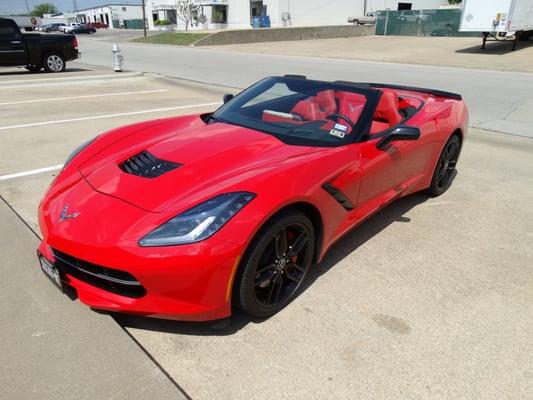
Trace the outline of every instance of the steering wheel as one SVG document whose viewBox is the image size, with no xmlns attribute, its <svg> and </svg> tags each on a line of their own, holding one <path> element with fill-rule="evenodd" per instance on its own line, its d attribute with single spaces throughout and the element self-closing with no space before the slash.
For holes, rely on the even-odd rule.
<svg viewBox="0 0 533 400">
<path fill-rule="evenodd" d="M 355 128 L 355 123 L 351 121 L 348 117 L 342 114 L 334 113 L 333 113 L 329 115 L 325 118 L 327 119 L 335 121 L 338 119 L 341 119 L 348 123 L 352 130 Z"/>
</svg>

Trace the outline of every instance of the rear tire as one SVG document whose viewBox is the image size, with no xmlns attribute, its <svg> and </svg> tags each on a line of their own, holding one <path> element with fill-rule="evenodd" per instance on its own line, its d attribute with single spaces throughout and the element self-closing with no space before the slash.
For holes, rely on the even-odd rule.
<svg viewBox="0 0 533 400">
<path fill-rule="evenodd" d="M 46 71 L 51 73 L 64 72 L 66 67 L 65 59 L 61 54 L 57 53 L 49 53 L 45 55 L 43 64 Z"/>
<path fill-rule="evenodd" d="M 233 294 L 233 301 L 236 306 L 252 317 L 264 318 L 274 315 L 294 299 L 298 293 L 312 263 L 315 249 L 315 234 L 312 223 L 306 215 L 299 211 L 291 210 L 280 214 L 267 223 L 258 233 L 246 251 L 236 276 Z"/>
<path fill-rule="evenodd" d="M 457 173 L 456 167 L 461 147 L 461 142 L 458 135 L 454 134 L 448 140 L 440 156 L 435 169 L 430 186 L 427 190 L 427 193 L 432 196 L 438 196 L 445 192 L 451 185 Z"/>
</svg>

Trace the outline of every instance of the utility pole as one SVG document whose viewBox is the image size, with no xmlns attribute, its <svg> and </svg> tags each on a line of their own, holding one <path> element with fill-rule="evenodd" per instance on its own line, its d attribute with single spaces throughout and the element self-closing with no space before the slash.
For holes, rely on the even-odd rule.
<svg viewBox="0 0 533 400">
<path fill-rule="evenodd" d="M 367 12 L 367 0 L 364 0 L 363 3 L 363 16 L 366 16 Z"/>
<path fill-rule="evenodd" d="M 28 0 L 24 1 L 26 2 L 27 12 L 29 16 L 30 14 L 30 10 L 28 2 Z"/>
<path fill-rule="evenodd" d="M 142 0 L 142 7 L 143 23 L 143 27 L 144 37 L 147 37 L 146 27 L 146 23 L 145 6 L 145 0 Z"/>
</svg>

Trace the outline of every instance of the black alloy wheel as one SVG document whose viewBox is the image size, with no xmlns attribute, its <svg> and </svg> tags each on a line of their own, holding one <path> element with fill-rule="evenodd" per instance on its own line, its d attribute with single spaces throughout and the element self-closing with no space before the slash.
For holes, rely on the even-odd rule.
<svg viewBox="0 0 533 400">
<path fill-rule="evenodd" d="M 250 247 L 250 251 L 241 264 L 241 273 L 237 276 L 235 296 L 237 305 L 247 313 L 255 317 L 263 318 L 274 314 L 280 310 L 294 298 L 306 276 L 313 259 L 315 247 L 315 236 L 312 224 L 308 218 L 303 213 L 296 211 L 279 216 L 268 224 L 257 237 Z"/>
<path fill-rule="evenodd" d="M 445 192 L 450 187 L 452 182 L 456 175 L 456 168 L 460 152 L 461 144 L 457 135 L 452 135 L 446 144 L 439 158 L 432 180 L 430 188 L 428 189 L 428 193 L 432 195 L 437 196 Z"/>
</svg>

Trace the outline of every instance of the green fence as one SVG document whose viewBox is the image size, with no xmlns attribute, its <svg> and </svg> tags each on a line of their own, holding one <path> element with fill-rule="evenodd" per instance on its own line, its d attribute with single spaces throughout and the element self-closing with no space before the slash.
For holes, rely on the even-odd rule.
<svg viewBox="0 0 533 400">
<path fill-rule="evenodd" d="M 130 20 L 124 20 L 124 28 L 127 29 L 143 29 L 143 20 L 141 19 L 132 19 Z"/>
<path fill-rule="evenodd" d="M 480 32 L 459 32 L 461 13 L 461 9 L 446 9 L 444 10 L 430 9 L 428 10 L 378 11 L 376 25 L 376 35 L 392 35 L 415 36 L 481 36 Z"/>
<path fill-rule="evenodd" d="M 143 20 L 141 19 L 133 19 L 129 20 L 123 20 L 123 25 L 121 26 L 119 20 L 113 20 L 112 22 L 113 28 L 120 29 L 118 28 L 131 29 L 143 29 Z"/>
</svg>

